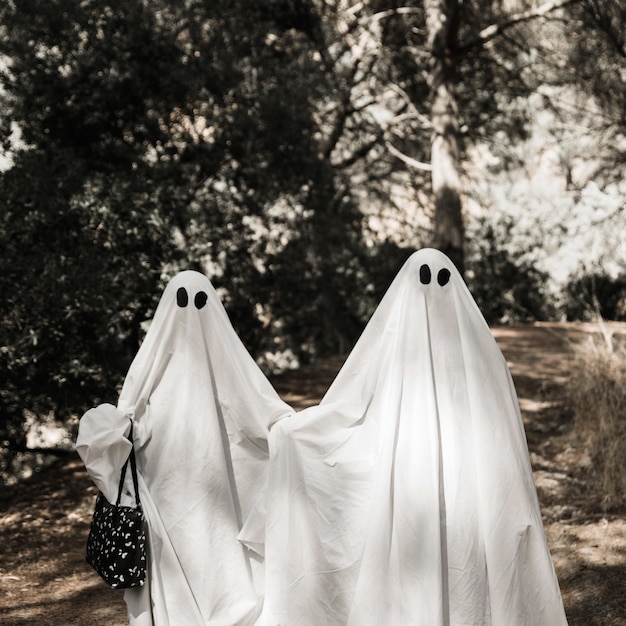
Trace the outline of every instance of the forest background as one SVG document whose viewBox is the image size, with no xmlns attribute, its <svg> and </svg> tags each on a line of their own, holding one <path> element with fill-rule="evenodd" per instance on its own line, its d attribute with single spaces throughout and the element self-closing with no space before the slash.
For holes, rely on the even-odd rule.
<svg viewBox="0 0 626 626">
<path fill-rule="evenodd" d="M 6 0 L 0 6 L 0 468 L 5 479 L 15 479 L 26 450 L 70 449 L 79 415 L 101 401 L 113 401 L 167 281 L 182 268 L 203 270 L 215 285 L 241 338 L 265 371 L 275 373 L 349 350 L 398 269 L 412 250 L 436 245 L 454 258 L 489 324 L 544 320 L 626 319 L 626 5 L 620 0 L 476 0 L 372 1 L 315 0 Z M 60 435 L 42 437 L 52 425 Z"/>
</svg>

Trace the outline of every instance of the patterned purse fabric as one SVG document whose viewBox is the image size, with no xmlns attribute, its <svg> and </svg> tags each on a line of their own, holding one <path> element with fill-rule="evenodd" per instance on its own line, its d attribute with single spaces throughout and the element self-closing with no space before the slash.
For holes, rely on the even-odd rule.
<svg viewBox="0 0 626 626">
<path fill-rule="evenodd" d="M 139 497 L 134 447 L 122 469 L 116 504 L 111 504 L 102 493 L 98 493 L 86 548 L 86 560 L 112 588 L 120 589 L 141 586 L 145 583 L 147 560 L 145 520 Z M 136 503 L 136 507 L 121 506 L 120 502 L 127 466 L 130 460 Z M 132 425 L 129 437 L 132 443 Z"/>
</svg>

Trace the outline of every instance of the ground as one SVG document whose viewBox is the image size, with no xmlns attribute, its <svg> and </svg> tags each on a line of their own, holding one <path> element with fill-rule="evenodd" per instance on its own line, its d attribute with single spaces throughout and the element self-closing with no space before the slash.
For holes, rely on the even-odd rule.
<svg viewBox="0 0 626 626">
<path fill-rule="evenodd" d="M 571 430 L 571 418 L 564 405 L 563 387 L 573 366 L 572 345 L 585 339 L 598 328 L 583 324 L 537 324 L 532 326 L 495 328 L 493 332 L 511 368 L 520 400 L 546 532 L 556 569 L 570 626 L 626 626 L 626 510 L 612 515 L 603 514 L 599 496 L 589 488 L 589 459 Z M 127 622 L 122 592 L 109 589 L 84 561 L 84 548 L 96 492 L 77 457 L 72 455 L 16 486 L 9 487 L 0 493 L 0 625 L 13 626 L 124 626 Z M 284 375 L 273 381 L 281 396 L 295 408 L 301 408 L 317 402 L 341 365 L 342 359 L 337 358 Z M 626 325 L 611 327 L 616 332 L 626 333 Z"/>
</svg>

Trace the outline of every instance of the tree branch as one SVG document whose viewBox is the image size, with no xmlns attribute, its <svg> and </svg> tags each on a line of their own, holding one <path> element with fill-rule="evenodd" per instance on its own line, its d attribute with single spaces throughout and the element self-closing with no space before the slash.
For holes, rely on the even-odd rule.
<svg viewBox="0 0 626 626">
<path fill-rule="evenodd" d="M 394 156 L 399 159 L 408 166 L 414 169 L 422 171 L 432 171 L 432 166 L 427 163 L 421 162 L 405 154 L 393 146 L 389 141 L 385 141 L 385 144 L 389 152 Z"/>
<path fill-rule="evenodd" d="M 64 457 L 73 454 L 73 450 L 65 448 L 41 447 L 30 447 L 13 442 L 5 442 L 0 447 L 0 449 L 12 452 L 17 452 L 33 454 L 46 454 L 59 457 Z"/>
<path fill-rule="evenodd" d="M 485 44 L 494 39 L 513 27 L 525 22 L 544 16 L 560 8 L 562 8 L 577 1 L 578 0 L 551 0 L 538 7 L 512 15 L 506 20 L 500 23 L 493 24 L 481 30 L 475 39 L 463 45 L 457 47 L 456 52 L 459 56 L 477 48 L 483 47 Z"/>
<path fill-rule="evenodd" d="M 380 144 L 384 134 L 384 130 L 381 130 L 372 136 L 369 142 L 365 143 L 349 157 L 340 162 L 333 164 L 334 167 L 338 169 L 345 169 L 353 165 L 368 154 L 376 145 Z"/>
<path fill-rule="evenodd" d="M 402 15 L 417 14 L 419 15 L 422 11 L 422 9 L 417 7 L 398 7 L 392 9 L 384 10 L 380 11 L 369 16 L 363 20 L 373 23 L 379 22 L 384 19 L 391 17 Z"/>
</svg>

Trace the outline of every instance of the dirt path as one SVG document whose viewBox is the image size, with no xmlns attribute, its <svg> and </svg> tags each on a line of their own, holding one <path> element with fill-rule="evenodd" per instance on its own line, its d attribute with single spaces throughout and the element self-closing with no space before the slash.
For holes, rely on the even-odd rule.
<svg viewBox="0 0 626 626">
<path fill-rule="evenodd" d="M 590 461 L 571 432 L 571 418 L 563 408 L 563 386 L 573 366 L 572 343 L 583 342 L 598 332 L 598 327 L 590 324 L 545 324 L 527 328 L 503 328 L 494 330 L 494 334 L 508 362 L 515 381 L 524 419 L 532 462 L 548 540 L 559 580 L 570 626 L 626 626 L 626 595 L 623 590 L 626 579 L 626 509 L 619 515 L 603 515 L 599 494 L 591 492 L 588 483 Z M 626 324 L 612 324 L 607 328 L 612 332 L 626 335 Z"/>
<path fill-rule="evenodd" d="M 598 500 L 586 487 L 587 468 L 585 456 L 573 440 L 569 417 L 563 407 L 563 386 L 573 365 L 571 343 L 583 340 L 595 329 L 588 325 L 543 325 L 494 329 L 494 334 L 509 363 L 517 387 L 548 538 L 559 578 L 570 626 L 626 626 L 626 516 L 603 516 Z M 42 472 L 23 484 L 0 491 L 0 626 L 125 626 L 127 622 L 122 593 L 108 588 L 84 562 L 84 547 L 96 492 L 76 455 Z M 285 400 L 298 409 L 317 402 L 341 365 L 343 359 L 331 359 L 321 364 L 284 375 L 275 381 L 276 387 Z M 613 328 L 626 334 L 626 324 Z"/>
</svg>

